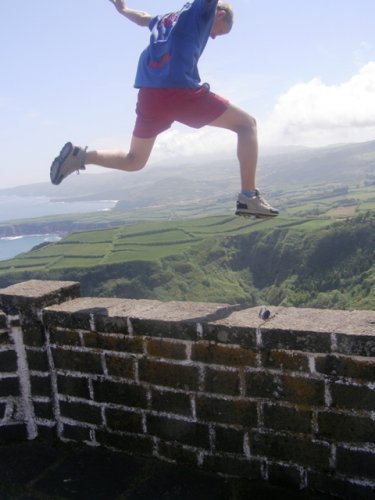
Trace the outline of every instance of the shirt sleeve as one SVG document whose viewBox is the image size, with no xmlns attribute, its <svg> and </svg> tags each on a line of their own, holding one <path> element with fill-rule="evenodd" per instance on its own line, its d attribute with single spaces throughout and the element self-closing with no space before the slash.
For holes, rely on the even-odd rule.
<svg viewBox="0 0 375 500">
<path fill-rule="evenodd" d="M 158 21 L 160 17 L 161 16 L 154 16 L 150 21 L 148 27 L 150 31 L 152 31 L 155 25 Z"/>
<path fill-rule="evenodd" d="M 209 15 L 217 8 L 218 0 L 195 0 L 194 4 L 195 3 L 198 3 L 198 9 L 200 9 L 202 15 L 207 16 L 205 15 Z"/>
</svg>

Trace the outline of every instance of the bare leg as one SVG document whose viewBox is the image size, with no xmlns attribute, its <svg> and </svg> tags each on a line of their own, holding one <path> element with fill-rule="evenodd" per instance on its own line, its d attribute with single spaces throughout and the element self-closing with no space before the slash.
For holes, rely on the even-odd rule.
<svg viewBox="0 0 375 500">
<path fill-rule="evenodd" d="M 128 171 L 136 171 L 142 169 L 146 164 L 148 160 L 155 142 L 156 137 L 144 139 L 133 136 L 132 139 L 130 149 L 128 153 L 118 150 L 110 150 L 88 151 L 85 160 L 85 164 L 93 164 L 113 169 Z"/>
<path fill-rule="evenodd" d="M 255 119 L 241 109 L 231 104 L 230 104 L 226 111 L 217 119 L 210 123 L 210 126 L 220 127 L 234 131 L 237 135 L 237 154 L 240 166 L 241 182 L 242 189 L 247 190 L 255 190 L 256 186 L 256 173 L 258 154 L 257 127 Z"/>
</svg>

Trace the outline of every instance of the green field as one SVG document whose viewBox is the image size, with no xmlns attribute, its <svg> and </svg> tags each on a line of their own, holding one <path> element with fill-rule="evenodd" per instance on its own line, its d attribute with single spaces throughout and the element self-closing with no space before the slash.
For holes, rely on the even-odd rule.
<svg viewBox="0 0 375 500">
<path fill-rule="evenodd" d="M 66 224 L 70 233 L 57 243 L 43 245 L 9 260 L 0 261 L 0 287 L 31 278 L 80 281 L 83 295 L 110 296 L 167 300 L 211 301 L 231 303 L 269 304 L 305 307 L 354 308 L 375 309 L 375 186 L 345 186 L 338 184 L 323 185 L 304 187 L 292 187 L 287 191 L 273 192 L 270 201 L 281 210 L 281 215 L 270 220 L 235 217 L 231 201 L 217 205 L 212 201 L 204 207 L 197 205 L 180 205 L 170 209 L 165 207 L 124 211 L 117 211 L 66 218 L 53 217 L 19 222 L 22 228 L 45 227 L 50 231 L 57 225 Z"/>
<path fill-rule="evenodd" d="M 326 218 L 298 219 L 278 217 L 271 220 L 257 220 L 234 217 L 224 217 L 217 216 L 198 219 L 164 222 L 150 222 L 126 225 L 111 229 L 88 231 L 78 231 L 71 234 L 59 242 L 41 247 L 10 260 L 0 262 L 0 276 L 7 273 L 9 269 L 15 270 L 20 269 L 32 272 L 35 269 L 41 270 L 66 269 L 136 261 L 151 261 L 174 255 L 181 255 L 188 252 L 203 242 L 210 242 L 214 244 L 216 240 L 234 236 L 247 235 L 256 232 L 278 228 L 288 228 L 303 231 L 315 230 L 328 224 L 332 221 Z"/>
</svg>

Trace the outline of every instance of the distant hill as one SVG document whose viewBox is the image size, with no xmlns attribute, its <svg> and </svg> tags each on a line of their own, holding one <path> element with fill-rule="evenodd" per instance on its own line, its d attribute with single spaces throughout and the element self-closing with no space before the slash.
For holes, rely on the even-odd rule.
<svg viewBox="0 0 375 500">
<path fill-rule="evenodd" d="M 367 182 L 375 185 L 375 141 L 352 144 L 336 145 L 320 148 L 306 149 L 272 157 L 265 157 L 262 164 L 264 177 L 266 184 L 273 186 L 277 184 L 284 187 L 286 184 L 301 185 L 328 183 L 354 183 Z"/>
<path fill-rule="evenodd" d="M 198 202 L 206 197 L 218 199 L 232 199 L 239 188 L 239 171 L 234 152 L 233 156 L 216 159 L 205 156 L 193 158 L 189 161 L 183 159 L 172 166 L 161 165 L 152 165 L 139 172 L 127 173 L 110 171 L 99 174 L 90 174 L 84 171 L 80 176 L 72 175 L 59 186 L 52 186 L 49 182 L 29 185 L 6 189 L 0 189 L 0 195 L 15 194 L 21 196 L 45 196 L 58 199 L 96 200 L 103 199 L 119 200 L 119 208 L 136 208 L 165 204 Z M 260 157 L 258 173 L 258 185 L 269 194 L 292 187 L 333 183 L 345 184 L 360 183 L 375 184 L 375 141 L 362 143 L 337 145 L 321 148 L 286 148 L 282 150 L 264 151 Z"/>
<path fill-rule="evenodd" d="M 234 158 L 213 161 L 205 157 L 172 166 L 153 166 L 134 174 L 115 172 L 92 175 L 85 173 L 79 176 L 73 175 L 58 187 L 45 183 L 0 190 L 0 195 L 45 196 L 68 200 L 117 199 L 116 210 L 87 214 L 43 217 L 38 219 L 18 220 L 0 224 L 0 236 L 61 232 L 67 236 L 59 242 L 43 246 L 0 263 L 0 287 L 30 278 L 75 280 L 81 282 L 83 294 L 91 295 L 221 302 L 315 307 L 375 309 L 375 141 L 365 143 L 341 145 L 312 149 L 288 149 L 262 155 L 259 167 L 259 185 L 271 202 L 280 209 L 280 216 L 272 220 L 249 220 L 233 216 L 235 197 L 239 184 L 238 164 Z"/>
<path fill-rule="evenodd" d="M 181 163 L 174 166 L 153 165 L 137 173 L 107 172 L 100 174 L 90 174 L 85 172 L 78 176 L 73 174 L 59 186 L 53 186 L 48 182 L 0 190 L 0 195 L 37 196 L 47 196 L 60 201 L 118 199 L 116 207 L 110 211 L 99 211 L 87 214 L 70 214 L 9 221 L 0 223 L 0 237 L 35 234 L 58 233 L 64 235 L 78 230 L 106 228 L 153 220 L 181 220 L 214 215 L 231 216 L 234 212 L 236 196 L 239 186 L 239 169 L 235 159 L 222 158 L 215 162 L 205 156 L 196 158 L 190 163 Z M 258 185 L 269 201 L 286 217 L 327 217 L 332 218 L 353 217 L 356 213 L 375 210 L 375 141 L 365 143 L 338 145 L 322 148 L 285 148 L 265 154 L 260 159 Z"/>
</svg>

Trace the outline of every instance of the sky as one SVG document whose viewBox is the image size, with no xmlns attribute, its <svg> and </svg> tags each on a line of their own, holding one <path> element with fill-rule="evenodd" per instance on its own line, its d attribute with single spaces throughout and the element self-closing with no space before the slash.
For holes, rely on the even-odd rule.
<svg viewBox="0 0 375 500">
<path fill-rule="evenodd" d="M 0 0 L 0 104 L 1 188 L 40 182 L 49 182 L 49 166 L 66 141 L 94 149 L 112 148 L 128 150 L 134 123 L 137 92 L 133 85 L 139 54 L 148 43 L 149 35 L 147 28 L 138 27 L 119 15 L 109 0 L 71 0 L 59 1 L 37 0 L 26 2 Z M 260 153 L 271 146 L 285 146 L 294 145 L 316 147 L 330 144 L 375 140 L 375 0 L 232 0 L 236 21 L 230 34 L 209 41 L 199 65 L 202 82 L 209 82 L 213 91 L 226 97 L 256 118 L 258 125 Z M 233 133 L 206 127 L 197 131 L 175 123 L 173 128 L 158 137 L 149 165 L 185 160 L 198 154 L 218 155 L 235 153 L 235 137 Z M 130 0 L 129 7 L 159 14 L 177 10 L 184 4 L 184 0 Z M 103 171 L 98 167 L 89 167 L 94 172 Z"/>
</svg>

